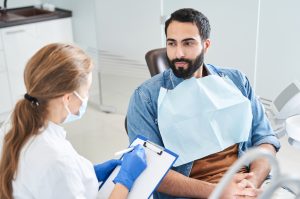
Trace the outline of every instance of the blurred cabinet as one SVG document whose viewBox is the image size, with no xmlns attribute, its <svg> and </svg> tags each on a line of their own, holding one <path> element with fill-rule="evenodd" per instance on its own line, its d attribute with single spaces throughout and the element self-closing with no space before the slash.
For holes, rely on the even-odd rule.
<svg viewBox="0 0 300 199">
<path fill-rule="evenodd" d="M 0 87 L 1 91 L 6 90 L 7 92 L 5 96 L 1 96 L 0 114 L 9 112 L 15 103 L 21 98 L 22 98 L 26 91 L 24 83 L 23 74 L 26 63 L 35 52 L 45 45 L 54 42 L 63 42 L 72 43 L 73 41 L 71 18 L 64 18 L 55 20 L 41 22 L 23 25 L 16 26 L 0 29 L 2 40 L 2 58 L 1 55 L 1 46 L 0 49 L 0 73 L 2 70 L 1 82 Z M 7 106 L 2 105 L 4 98 L 11 103 L 6 102 Z M 0 122 L 1 120 L 1 114 L 0 116 Z"/>
<path fill-rule="evenodd" d="M 0 36 L 0 84 L 1 88 L 0 97 L 0 115 L 3 113 L 8 112 L 11 107 L 11 96 L 10 92 L 9 85 L 6 68 L 5 65 L 5 58 L 4 54 L 2 40 Z"/>
<path fill-rule="evenodd" d="M 9 86 L 9 82 L 7 76 L 8 75 L 4 72 L 0 72 L 0 82 L 1 88 L 0 97 L 1 101 L 0 106 L 0 114 L 3 114 L 7 112 L 11 109 L 12 104 L 11 103 L 11 96 Z"/>
<path fill-rule="evenodd" d="M 4 28 L 2 31 L 2 36 L 5 55 L 6 64 L 7 66 L 8 76 L 13 104 L 25 93 L 25 88 L 23 78 L 23 73 L 25 65 L 28 60 L 34 53 L 38 48 L 38 44 L 36 41 L 36 28 L 35 24 L 16 26 L 8 28 Z"/>
<path fill-rule="evenodd" d="M 39 23 L 36 24 L 36 29 L 37 39 L 39 42 L 39 44 L 43 46 L 49 43 L 56 42 L 62 42 L 73 43 L 72 24 L 72 22 L 70 18 L 65 18 L 63 19 L 55 20 Z"/>
<path fill-rule="evenodd" d="M 0 47 L 0 73 L 3 72 L 5 72 L 6 68 L 5 69 L 5 64 L 4 53 L 2 49 Z"/>
</svg>

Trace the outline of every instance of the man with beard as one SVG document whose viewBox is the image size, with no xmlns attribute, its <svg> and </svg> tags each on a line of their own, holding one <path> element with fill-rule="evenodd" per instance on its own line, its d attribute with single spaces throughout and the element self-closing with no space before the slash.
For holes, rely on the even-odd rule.
<svg viewBox="0 0 300 199">
<path fill-rule="evenodd" d="M 181 9 L 174 12 L 165 24 L 166 43 L 167 55 L 171 68 L 145 82 L 135 90 L 129 104 L 127 116 L 127 126 L 130 143 L 134 140 L 137 135 L 142 135 L 157 144 L 165 147 L 177 153 L 179 157 L 173 168 L 169 171 L 154 194 L 154 198 L 207 198 L 212 192 L 216 185 L 227 170 L 244 152 L 253 147 L 263 148 L 275 155 L 281 146 L 265 117 L 262 106 L 256 98 L 245 75 L 236 70 L 223 68 L 204 63 L 204 56 L 210 45 L 210 25 L 208 19 L 201 13 L 193 9 Z M 270 167 L 266 158 L 254 161 L 240 170 L 223 193 L 222 198 L 255 198 L 261 192 L 260 188 L 270 171 Z"/>
</svg>

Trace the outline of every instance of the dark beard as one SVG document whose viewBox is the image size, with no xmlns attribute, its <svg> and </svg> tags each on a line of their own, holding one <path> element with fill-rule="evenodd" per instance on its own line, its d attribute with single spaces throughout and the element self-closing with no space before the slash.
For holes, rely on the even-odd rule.
<svg viewBox="0 0 300 199">
<path fill-rule="evenodd" d="M 171 60 L 168 58 L 169 63 L 171 68 L 173 72 L 176 77 L 181 78 L 187 79 L 191 77 L 203 64 L 204 60 L 204 51 L 203 49 L 199 55 L 198 55 L 194 61 L 192 60 L 183 58 L 179 59 L 176 58 L 176 59 Z M 188 66 L 185 70 L 183 67 L 176 68 L 175 65 L 176 62 L 184 62 L 188 63 Z"/>
</svg>

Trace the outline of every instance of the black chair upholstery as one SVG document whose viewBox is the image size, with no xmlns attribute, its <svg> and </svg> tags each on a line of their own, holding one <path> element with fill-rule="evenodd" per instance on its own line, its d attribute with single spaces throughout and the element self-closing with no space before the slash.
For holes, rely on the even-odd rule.
<svg viewBox="0 0 300 199">
<path fill-rule="evenodd" d="M 145 56 L 146 61 L 151 77 L 162 72 L 166 69 L 169 68 L 169 65 L 166 52 L 166 48 L 157 48 L 159 49 L 154 49 L 147 52 Z"/>
<path fill-rule="evenodd" d="M 124 124 L 126 132 L 128 135 L 127 122 L 127 115 L 125 118 Z"/>
</svg>

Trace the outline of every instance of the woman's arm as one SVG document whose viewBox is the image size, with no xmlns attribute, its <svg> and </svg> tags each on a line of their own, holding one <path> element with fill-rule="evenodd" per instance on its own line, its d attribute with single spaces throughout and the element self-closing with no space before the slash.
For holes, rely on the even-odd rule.
<svg viewBox="0 0 300 199">
<path fill-rule="evenodd" d="M 128 191 L 129 192 L 127 188 L 124 185 L 117 183 L 114 188 L 109 198 L 110 199 L 126 199 L 128 195 Z"/>
</svg>

